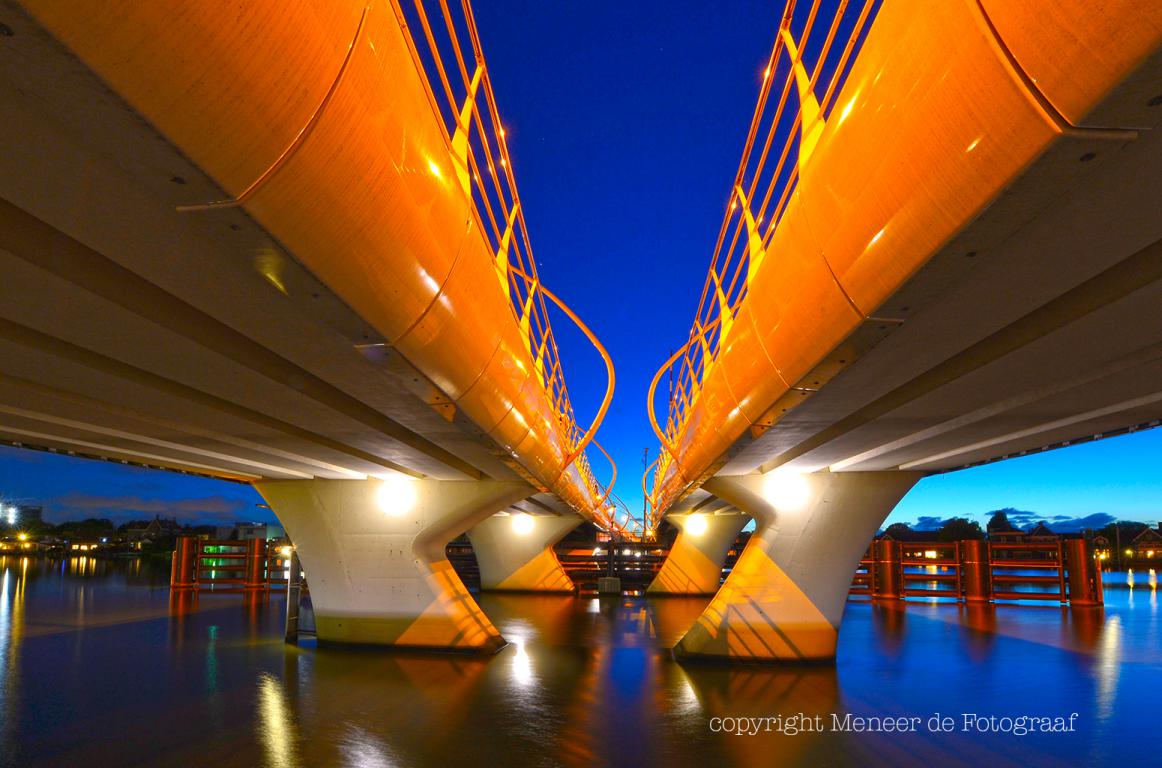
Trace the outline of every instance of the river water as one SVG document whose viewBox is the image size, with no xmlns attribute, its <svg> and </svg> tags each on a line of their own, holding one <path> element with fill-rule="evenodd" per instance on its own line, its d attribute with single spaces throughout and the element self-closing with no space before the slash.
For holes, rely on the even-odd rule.
<svg viewBox="0 0 1162 768">
<path fill-rule="evenodd" d="M 806 668 L 675 664 L 668 652 L 707 603 L 705 598 L 612 598 L 482 595 L 479 602 L 511 644 L 489 659 L 394 653 L 282 644 L 284 597 L 248 601 L 238 594 L 203 594 L 194 601 L 171 601 L 167 567 L 136 562 L 0 558 L 0 766 L 517 766 L 987 765 L 991 766 L 1158 765 L 1162 742 L 1158 716 L 1162 679 L 1162 640 L 1156 591 L 1147 575 L 1108 574 L 1105 609 L 1067 609 L 1055 604 L 981 607 L 932 602 L 881 605 L 852 600 L 846 609 L 836 666 Z M 1073 732 L 1016 735 L 1004 716 L 1071 717 Z M 856 732 L 858 717 L 919 718 L 913 732 Z M 772 718 L 796 715 L 823 731 L 793 733 Z M 965 732 L 965 713 L 982 716 Z"/>
</svg>

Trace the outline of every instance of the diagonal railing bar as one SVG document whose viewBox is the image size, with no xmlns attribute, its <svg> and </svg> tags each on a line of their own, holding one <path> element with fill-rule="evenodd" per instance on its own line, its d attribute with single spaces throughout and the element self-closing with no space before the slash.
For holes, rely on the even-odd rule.
<svg viewBox="0 0 1162 768">
<path fill-rule="evenodd" d="M 748 291 L 750 276 L 764 258 L 778 259 L 778 254 L 767 255 L 777 229 L 825 122 L 831 117 L 835 102 L 881 0 L 839 0 L 833 10 L 825 11 L 821 0 L 813 0 L 802 14 L 795 0 L 787 0 L 761 79 L 758 95 L 715 244 L 692 328 L 684 344 L 657 371 L 648 392 L 649 420 L 662 446 L 654 465 L 652 486 L 648 488 L 643 475 L 643 491 L 647 497 L 646 531 L 655 530 L 671 498 L 660 498 L 668 479 L 676 479 L 683 485 L 693 480 L 681 465 L 681 444 L 707 375 L 712 370 Z M 664 427 L 658 424 L 655 408 L 657 385 L 666 373 L 672 378 Z M 814 95 L 822 88 L 822 100 Z"/>
<path fill-rule="evenodd" d="M 603 486 L 595 477 L 586 452 L 592 441 L 610 403 L 614 381 L 612 362 L 596 338 L 572 311 L 543 285 L 539 277 L 513 169 L 513 163 L 471 5 L 467 0 L 387 0 L 403 31 L 435 116 L 441 122 L 477 227 L 494 254 L 498 283 L 508 298 L 532 364 L 532 370 L 556 412 L 555 427 L 565 452 L 557 480 L 574 470 L 588 496 L 591 515 L 603 517 L 613 485 Z M 559 346 L 548 317 L 550 308 L 556 308 L 572 320 L 596 347 L 607 368 L 608 387 L 596 417 L 588 426 L 578 424 L 566 384 Z"/>
</svg>

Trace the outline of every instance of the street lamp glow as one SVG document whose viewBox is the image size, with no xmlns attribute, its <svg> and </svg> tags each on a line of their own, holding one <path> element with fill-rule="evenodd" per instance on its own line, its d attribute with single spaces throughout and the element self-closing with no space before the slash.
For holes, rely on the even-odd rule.
<svg viewBox="0 0 1162 768">
<path fill-rule="evenodd" d="M 707 530 L 708 524 L 704 515 L 700 514 L 696 514 L 688 517 L 685 526 L 685 531 L 694 536 L 700 536 Z"/>
<path fill-rule="evenodd" d="M 376 503 L 384 514 L 391 516 L 399 516 L 405 514 L 412 509 L 417 499 L 418 494 L 415 482 L 406 476 L 397 474 L 385 477 L 376 492 Z"/>
<path fill-rule="evenodd" d="M 779 511 L 795 511 L 800 510 L 806 506 L 810 498 L 810 489 L 806 480 L 801 474 L 787 470 L 776 470 L 767 477 L 764 486 L 764 495 L 769 503 Z"/>
<path fill-rule="evenodd" d="M 521 512 L 512 516 L 512 525 L 515 532 L 521 535 L 525 535 L 531 532 L 535 526 L 535 522 L 530 514 Z"/>
</svg>

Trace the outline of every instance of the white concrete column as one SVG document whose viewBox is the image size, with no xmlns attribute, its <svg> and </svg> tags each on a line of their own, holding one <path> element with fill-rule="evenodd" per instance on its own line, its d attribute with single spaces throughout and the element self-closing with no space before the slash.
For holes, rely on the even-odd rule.
<svg viewBox="0 0 1162 768">
<path fill-rule="evenodd" d="M 497 514 L 476 525 L 468 533 L 479 567 L 482 589 L 489 590 L 555 592 L 573 592 L 575 588 L 556 556 L 552 546 L 583 521 L 578 515 L 530 515 L 521 511 L 511 514 Z"/>
<path fill-rule="evenodd" d="M 701 513 L 667 515 L 665 519 L 679 529 L 679 533 L 662 567 L 646 591 L 650 594 L 674 594 L 681 595 L 714 594 L 719 589 L 722 569 L 727 553 L 750 518 L 737 512 L 723 514 Z"/>
<path fill-rule="evenodd" d="M 675 648 L 675 656 L 776 661 L 823 661 L 834 660 L 838 630 L 852 579 L 862 555 L 874 533 L 905 493 L 922 477 L 922 473 L 897 471 L 837 473 L 823 472 L 800 475 L 778 471 L 765 475 L 714 477 L 702 488 L 756 518 L 756 530 L 734 568 L 707 608 Z"/>
<path fill-rule="evenodd" d="M 468 592 L 444 554 L 447 542 L 496 512 L 534 493 L 533 488 L 522 482 L 413 480 L 401 477 L 390 480 L 319 480 L 263 481 L 254 484 L 284 525 L 300 556 L 314 606 L 318 638 L 323 641 L 495 652 L 505 642 Z"/>
</svg>

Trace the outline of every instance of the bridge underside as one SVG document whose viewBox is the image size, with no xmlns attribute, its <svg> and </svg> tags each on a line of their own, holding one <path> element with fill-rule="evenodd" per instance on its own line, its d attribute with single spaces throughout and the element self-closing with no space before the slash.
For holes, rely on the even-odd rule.
<svg viewBox="0 0 1162 768">
<path fill-rule="evenodd" d="M 357 478 L 394 471 L 449 480 L 474 478 L 521 479 L 520 469 L 362 319 L 239 208 L 179 214 L 177 205 L 229 197 L 18 9 L 6 7 L 5 21 L 15 30 L 0 51 L 0 66 L 6 74 L 0 87 L 0 143 L 5 147 L 0 196 L 0 441 L 233 479 Z"/>
<path fill-rule="evenodd" d="M 790 392 L 791 403 L 764 435 L 737 449 L 718 470 L 726 476 L 787 466 L 802 471 L 950 470 L 1158 424 L 1162 414 L 1162 267 L 1162 220 L 1157 180 L 1162 177 L 1162 107 L 1148 105 L 1162 95 L 1162 53 L 1111 94 L 1086 123 L 1140 129 L 1133 140 L 1080 135 L 1063 137 L 977 219 L 969 224 L 850 337 Z"/>
<path fill-rule="evenodd" d="M 322 637 L 360 642 L 491 648 L 499 637 L 442 558 L 446 541 L 501 510 L 528 513 L 538 529 L 580 520 L 560 498 L 544 489 L 517 460 L 467 417 L 372 326 L 240 208 L 181 213 L 179 206 L 231 197 L 20 9 L 0 2 L 12 34 L 0 49 L 0 146 L 4 146 L 0 197 L 0 443 L 257 484 L 296 541 L 323 620 Z M 445 488 L 479 501 L 465 506 L 441 491 L 403 519 L 386 516 L 374 502 L 377 479 L 402 475 L 416 478 L 415 489 Z M 545 545 L 532 547 L 522 551 L 496 553 L 492 559 L 513 573 L 531 560 L 547 568 Z M 382 536 L 363 550 L 344 538 L 378 528 Z M 545 574 L 521 588 L 567 588 Z M 419 534 L 450 515 L 456 524 L 427 534 Z"/>
<path fill-rule="evenodd" d="M 756 659 L 824 659 L 833 654 L 842 603 L 857 560 L 871 534 L 917 477 L 1158 426 L 1162 418 L 1162 201 L 1157 183 L 1162 168 L 1162 54 L 1156 54 L 1085 118 L 1084 125 L 1136 130 L 1137 137 L 1083 130 L 1062 136 L 976 219 L 966 226 L 780 401 L 770 422 L 748 432 L 669 511 L 678 516 L 715 509 L 725 500 L 757 518 L 756 534 L 713 602 L 678 648 L 681 654 Z M 833 554 L 798 547 L 801 512 L 780 508 L 758 489 L 776 472 L 811 484 L 812 527 L 830 532 L 843 553 Z M 900 495 L 859 492 L 860 478 L 894 478 Z"/>
</svg>

